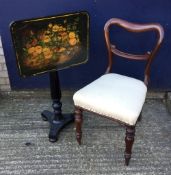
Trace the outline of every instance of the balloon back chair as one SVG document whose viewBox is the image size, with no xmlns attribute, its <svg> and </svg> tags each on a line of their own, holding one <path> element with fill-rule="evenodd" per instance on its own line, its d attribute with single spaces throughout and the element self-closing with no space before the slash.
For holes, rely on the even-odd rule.
<svg viewBox="0 0 171 175">
<path fill-rule="evenodd" d="M 149 80 L 150 70 L 150 66 L 153 59 L 159 49 L 162 42 L 164 35 L 163 27 L 159 24 L 154 23 L 146 24 L 137 24 L 128 22 L 120 19 L 112 18 L 106 22 L 104 28 L 104 32 L 109 59 L 108 66 L 105 74 L 91 83 L 76 92 L 73 97 L 75 108 L 75 118 L 76 134 L 76 138 L 79 144 L 81 144 L 82 132 L 81 125 L 82 127 L 82 113 L 84 110 L 98 114 L 112 120 L 116 121 L 125 126 L 126 130 L 125 143 L 126 145 L 124 157 L 125 157 L 125 165 L 129 166 L 128 165 L 131 157 L 132 148 L 134 140 L 135 132 L 135 127 L 137 122 L 140 118 L 143 105 L 145 101 L 147 91 L 147 87 Z M 143 55 L 137 55 L 123 52 L 117 49 L 115 45 L 111 44 L 110 40 L 109 29 L 112 25 L 116 25 L 125 29 L 129 32 L 135 32 L 137 33 L 149 31 L 155 31 L 157 34 L 157 41 L 152 51 L 148 52 Z M 140 80 L 130 77 L 114 73 L 110 73 L 112 66 L 112 56 L 115 55 L 132 60 L 140 60 L 138 61 L 146 60 L 147 62 L 145 69 L 144 76 L 144 82 Z"/>
</svg>

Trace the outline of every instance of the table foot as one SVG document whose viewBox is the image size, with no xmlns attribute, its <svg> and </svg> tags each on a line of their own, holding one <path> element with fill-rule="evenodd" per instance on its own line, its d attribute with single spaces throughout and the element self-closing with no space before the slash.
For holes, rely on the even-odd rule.
<svg viewBox="0 0 171 175">
<path fill-rule="evenodd" d="M 42 120 L 47 121 L 49 122 L 50 126 L 49 137 L 49 141 L 52 142 L 56 142 L 58 139 L 59 133 L 61 130 L 62 129 L 68 124 L 74 121 L 74 115 L 72 114 L 62 114 L 63 118 L 62 116 L 62 119 L 58 120 L 53 120 L 54 116 L 55 115 L 51 112 L 46 110 L 41 113 L 42 119 Z"/>
</svg>

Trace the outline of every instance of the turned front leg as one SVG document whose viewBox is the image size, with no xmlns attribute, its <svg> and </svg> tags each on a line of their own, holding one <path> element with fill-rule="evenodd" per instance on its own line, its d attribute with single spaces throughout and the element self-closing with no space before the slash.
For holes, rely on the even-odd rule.
<svg viewBox="0 0 171 175">
<path fill-rule="evenodd" d="M 82 128 L 81 130 L 82 124 L 82 110 L 80 108 L 76 107 L 75 110 L 75 119 L 76 133 L 76 137 L 77 141 L 79 144 L 80 145 L 81 144 L 82 132 Z"/>
<path fill-rule="evenodd" d="M 128 167 L 129 163 L 129 162 L 131 158 L 132 151 L 132 147 L 134 142 L 135 130 L 135 126 L 126 126 L 126 134 L 125 141 L 126 145 L 125 154 L 125 165 L 127 165 Z"/>
</svg>

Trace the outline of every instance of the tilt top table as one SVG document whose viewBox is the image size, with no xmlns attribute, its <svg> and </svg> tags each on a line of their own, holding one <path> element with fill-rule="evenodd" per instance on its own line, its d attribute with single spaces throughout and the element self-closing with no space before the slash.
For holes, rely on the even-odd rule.
<svg viewBox="0 0 171 175">
<path fill-rule="evenodd" d="M 10 27 L 16 58 L 17 63 L 19 72 L 22 77 L 26 78 L 30 76 L 36 76 L 43 73 L 49 73 L 50 83 L 51 98 L 53 102 L 52 104 L 53 112 L 45 110 L 41 113 L 43 121 L 48 121 L 50 125 L 49 137 L 49 141 L 56 142 L 60 131 L 64 126 L 68 124 L 74 120 L 73 114 L 62 114 L 62 110 L 61 93 L 60 83 L 58 75 L 58 70 L 69 68 L 69 67 L 81 64 L 86 63 L 88 59 L 89 33 L 89 15 L 85 12 L 79 12 L 48 17 L 29 19 L 16 21 L 12 23 Z"/>
</svg>

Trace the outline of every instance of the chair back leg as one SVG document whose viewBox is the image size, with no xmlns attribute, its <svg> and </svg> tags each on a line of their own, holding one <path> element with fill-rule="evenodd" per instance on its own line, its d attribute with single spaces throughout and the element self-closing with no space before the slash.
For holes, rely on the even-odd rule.
<svg viewBox="0 0 171 175">
<path fill-rule="evenodd" d="M 81 144 L 82 132 L 82 124 L 83 120 L 82 113 L 82 109 L 81 109 L 77 107 L 75 107 L 75 121 L 76 133 L 76 137 L 77 141 L 79 144 L 80 145 Z"/>
<path fill-rule="evenodd" d="M 132 147 L 134 142 L 135 130 L 135 126 L 126 126 L 126 133 L 125 142 L 126 144 L 125 153 L 124 157 L 125 155 L 125 165 L 128 166 L 129 164 L 129 162 L 131 158 L 132 151 Z"/>
</svg>

